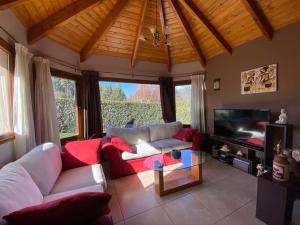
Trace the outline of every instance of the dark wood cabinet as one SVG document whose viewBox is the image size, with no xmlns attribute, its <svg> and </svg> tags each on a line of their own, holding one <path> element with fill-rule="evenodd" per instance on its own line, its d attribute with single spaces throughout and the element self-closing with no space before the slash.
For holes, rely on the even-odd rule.
<svg viewBox="0 0 300 225">
<path fill-rule="evenodd" d="M 270 171 L 257 178 L 258 179 L 257 198 L 256 217 L 262 221 L 269 225 L 287 225 L 291 221 L 293 210 L 293 205 L 296 198 L 296 181 L 292 176 L 289 182 L 284 182 L 284 183 L 273 180 L 272 171 Z"/>
</svg>

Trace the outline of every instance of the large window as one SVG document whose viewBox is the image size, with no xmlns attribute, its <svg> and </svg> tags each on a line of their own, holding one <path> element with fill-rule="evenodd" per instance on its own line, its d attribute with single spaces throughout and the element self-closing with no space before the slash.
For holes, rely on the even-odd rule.
<svg viewBox="0 0 300 225">
<path fill-rule="evenodd" d="M 99 81 L 100 88 L 101 104 L 102 114 L 103 128 L 105 132 L 109 127 L 120 127 L 139 126 L 148 124 L 155 123 L 163 122 L 162 115 L 160 97 L 160 88 L 158 84 L 143 84 L 135 83 L 104 81 Z"/>
<path fill-rule="evenodd" d="M 67 75 L 67 79 L 64 73 L 59 71 L 52 71 L 52 80 L 54 91 L 56 103 L 57 111 L 57 116 L 60 135 L 60 139 L 66 139 L 70 138 L 75 137 L 77 138 L 80 132 L 79 125 L 78 103 L 77 98 L 77 83 L 76 79 L 69 78 Z"/>
<path fill-rule="evenodd" d="M 12 79 L 13 57 L 13 51 L 9 45 L 0 39 L 0 143 L 13 138 L 12 119 L 12 88 L 11 90 L 12 83 Z"/>
<path fill-rule="evenodd" d="M 190 124 L 191 114 L 191 84 L 180 84 L 175 86 L 175 90 L 176 106 L 176 120 L 178 121 L 180 121 L 184 124 Z"/>
</svg>

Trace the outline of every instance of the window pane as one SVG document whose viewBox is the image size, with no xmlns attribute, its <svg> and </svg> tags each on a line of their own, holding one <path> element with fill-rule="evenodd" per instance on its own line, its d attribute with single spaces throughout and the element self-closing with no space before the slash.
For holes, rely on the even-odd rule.
<svg viewBox="0 0 300 225">
<path fill-rule="evenodd" d="M 11 132 L 12 131 L 11 120 L 11 96 L 10 81 L 9 60 L 9 53 L 5 50 L 1 48 L 0 49 L 0 103 L 1 107 L 0 114 L 0 135 Z"/>
<path fill-rule="evenodd" d="M 103 126 L 104 132 L 110 127 L 121 127 L 140 126 L 153 123 L 159 123 L 163 122 L 162 115 L 160 97 L 160 89 L 159 85 L 149 84 L 126 83 L 116 82 L 107 82 L 101 81 L 99 83 L 100 87 L 101 103 Z"/>
<path fill-rule="evenodd" d="M 191 85 L 179 85 L 175 87 L 176 107 L 176 119 L 177 121 L 181 121 L 184 124 L 190 124 L 191 112 Z"/>
<path fill-rule="evenodd" d="M 77 114 L 76 91 L 76 85 L 75 81 L 58 77 L 52 77 L 52 80 L 55 96 L 57 110 L 58 126 L 59 126 L 60 138 L 64 138 L 77 135 L 78 134 L 77 123 Z"/>
</svg>

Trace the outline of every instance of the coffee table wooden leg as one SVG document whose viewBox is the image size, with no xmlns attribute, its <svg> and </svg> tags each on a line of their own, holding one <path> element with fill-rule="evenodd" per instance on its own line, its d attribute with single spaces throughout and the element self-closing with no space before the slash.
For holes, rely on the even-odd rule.
<svg viewBox="0 0 300 225">
<path fill-rule="evenodd" d="M 191 173 L 193 180 L 202 182 L 202 165 L 195 165 L 197 166 L 192 166 L 191 169 Z"/>
<path fill-rule="evenodd" d="M 155 187 L 156 192 L 160 195 L 163 195 L 164 193 L 164 180 L 163 171 L 154 171 L 154 175 Z"/>
</svg>

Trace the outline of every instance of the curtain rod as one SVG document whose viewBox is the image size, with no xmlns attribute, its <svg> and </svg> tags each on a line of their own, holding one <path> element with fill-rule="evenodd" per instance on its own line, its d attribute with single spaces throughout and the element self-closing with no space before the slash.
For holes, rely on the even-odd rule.
<svg viewBox="0 0 300 225">
<path fill-rule="evenodd" d="M 6 29 L 1 26 L 0 25 L 0 29 L 12 40 L 16 43 L 19 43 Z"/>
</svg>

